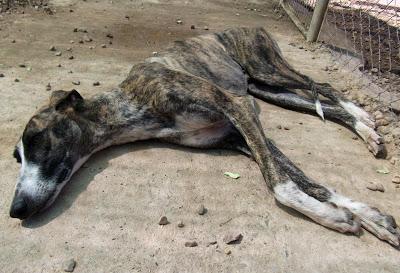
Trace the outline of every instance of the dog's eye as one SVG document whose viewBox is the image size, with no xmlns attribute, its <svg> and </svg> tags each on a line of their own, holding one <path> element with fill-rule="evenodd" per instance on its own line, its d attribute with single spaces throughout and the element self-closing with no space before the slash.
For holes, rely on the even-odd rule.
<svg viewBox="0 0 400 273">
<path fill-rule="evenodd" d="M 18 149 L 16 148 L 13 153 L 14 158 L 16 159 L 17 163 L 21 163 L 21 159 Z"/>
</svg>

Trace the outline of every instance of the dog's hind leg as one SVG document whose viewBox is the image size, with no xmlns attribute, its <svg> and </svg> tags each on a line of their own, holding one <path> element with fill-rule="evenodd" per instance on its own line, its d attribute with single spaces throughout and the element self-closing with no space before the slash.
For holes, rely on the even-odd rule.
<svg viewBox="0 0 400 273">
<path fill-rule="evenodd" d="M 301 190 L 311 196 L 315 196 L 314 190 L 312 191 L 308 190 L 315 188 L 324 193 L 325 197 L 324 202 L 329 203 L 334 206 L 342 207 L 348 209 L 351 213 L 355 215 L 354 219 L 359 219 L 362 227 L 369 231 L 381 240 L 384 240 L 397 247 L 400 245 L 400 232 L 394 219 L 392 216 L 382 213 L 376 208 L 370 206 L 364 203 L 358 202 L 337 193 L 334 190 L 318 185 L 309 178 L 276 147 L 271 140 L 267 139 L 267 146 L 276 161 L 296 184 Z M 294 185 L 290 183 L 277 188 L 279 189 L 274 192 L 280 196 L 276 197 L 283 199 L 282 203 L 284 203 L 287 192 L 292 192 Z M 310 185 L 314 185 L 311 188 Z"/>
<path fill-rule="evenodd" d="M 386 241 L 395 246 L 400 246 L 400 233 L 392 216 L 384 214 L 378 210 L 363 203 L 354 201 L 337 193 L 333 190 L 319 184 L 310 179 L 285 156 L 264 134 L 250 98 L 233 96 L 226 94 L 223 99 L 216 100 L 222 102 L 218 106 L 244 138 L 254 158 L 260 167 L 266 182 L 278 202 L 296 210 L 322 225 L 341 232 L 358 233 L 361 225 L 379 238 Z"/>
<path fill-rule="evenodd" d="M 250 82 L 258 83 L 276 88 L 293 89 L 302 89 L 312 95 L 315 103 L 314 110 L 323 118 L 323 112 L 318 97 L 318 93 L 329 99 L 336 105 L 342 108 L 355 119 L 354 128 L 357 132 L 367 143 L 369 148 L 375 156 L 379 157 L 384 155 L 383 150 L 382 140 L 375 131 L 375 123 L 369 114 L 346 99 L 337 91 L 328 84 L 322 84 L 314 82 L 311 78 L 296 71 L 283 57 L 277 44 L 267 32 L 263 28 L 251 29 L 244 28 L 229 30 L 220 34 L 220 39 L 230 54 L 243 68 L 250 78 Z"/>
<path fill-rule="evenodd" d="M 361 123 L 351 114 L 342 107 L 337 104 L 328 104 L 322 103 L 321 106 L 326 118 L 333 121 L 338 121 L 348 126 L 359 135 L 364 140 L 367 145 L 369 150 L 377 157 L 383 157 L 386 152 L 383 145 L 381 145 L 382 141 L 381 137 L 371 128 Z M 266 86 L 255 84 L 250 84 L 248 89 L 249 93 L 263 100 L 277 105 L 286 108 L 298 111 L 302 111 L 311 113 L 315 113 L 315 107 L 313 101 L 298 95 L 289 91 L 275 92 Z"/>
<path fill-rule="evenodd" d="M 251 99 L 247 97 L 231 97 L 228 93 L 223 102 L 218 105 L 222 111 L 242 135 L 250 150 L 255 160 L 259 165 L 266 182 L 269 188 L 274 194 L 275 198 L 281 203 L 298 211 L 312 219 L 316 222 L 329 228 L 342 232 L 358 233 L 360 226 L 360 221 L 346 208 L 335 205 L 327 201 L 332 197 L 330 191 L 324 187 L 299 176 L 292 178 L 288 168 L 294 167 L 282 165 L 282 161 L 277 160 L 277 157 L 271 149 L 261 127 L 260 123 L 254 111 L 252 104 Z"/>
</svg>

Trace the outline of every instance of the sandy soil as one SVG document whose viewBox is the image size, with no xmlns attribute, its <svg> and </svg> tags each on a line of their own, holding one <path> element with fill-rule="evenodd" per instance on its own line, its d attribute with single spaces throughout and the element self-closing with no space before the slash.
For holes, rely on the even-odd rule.
<svg viewBox="0 0 400 273">
<path fill-rule="evenodd" d="M 77 265 L 74 272 L 393 272 L 400 272 L 399 251 L 366 232 L 359 236 L 347 236 L 321 227 L 293 211 L 278 206 L 267 190 L 256 164 L 246 157 L 233 152 L 220 150 L 202 151 L 153 142 L 138 143 L 110 148 L 95 155 L 73 178 L 50 209 L 30 220 L 23 222 L 9 218 L 8 212 L 19 168 L 12 156 L 12 151 L 30 115 L 50 97 L 45 87 L 49 82 L 53 89 L 77 89 L 85 96 L 110 89 L 123 79 L 134 62 L 149 56 L 174 40 L 206 32 L 204 25 L 215 31 L 234 26 L 263 26 L 273 33 L 287 58 L 296 68 L 317 80 L 330 82 L 339 88 L 351 79 L 351 75 L 342 71 L 327 72 L 322 69 L 332 61 L 325 50 L 307 50 L 288 45 L 292 43 L 301 44 L 302 38 L 291 23 L 273 12 L 273 4 L 267 1 L 247 3 L 243 1 L 179 1 L 90 1 L 57 0 L 51 2 L 56 13 L 50 16 L 40 11 L 26 10 L 24 14 L 5 14 L 0 17 L 0 72 L 6 76 L 0 79 L 0 168 L 2 175 L 0 194 L 0 272 L 61 272 L 64 260 L 75 258 Z M 391 175 L 397 171 L 387 160 L 375 160 L 360 140 L 353 140 L 353 133 L 332 122 L 323 123 L 316 117 L 293 112 L 260 102 L 262 122 L 266 132 L 275 140 L 279 147 L 311 177 L 352 197 L 378 207 L 391 214 L 400 222 L 399 191 L 391 181 Z M 243 233 L 241 244 L 227 246 L 221 240 L 228 232 Z M 385 193 L 367 191 L 366 186 L 370 181 L 383 183 Z M 93 42 L 80 44 L 83 34 L 72 30 L 84 26 Z M 223 178 L 224 171 L 238 172 L 242 177 L 237 180 Z M 159 227 L 158 219 L 165 214 L 172 224 Z M 209 211 L 203 216 L 196 214 L 196 208 L 202 203 Z M 199 245 L 190 249 L 183 245 L 190 240 L 196 240 Z M 392 172 L 388 175 L 378 174 L 376 169 L 386 167 Z M 63 53 L 59 57 L 49 50 L 52 44 Z M 113 33 L 112 44 L 108 44 L 107 33 Z M 278 130 L 277 125 L 287 126 L 291 130 Z M 178 221 L 184 221 L 185 227 L 177 228 Z M 184 21 L 182 25 L 175 24 L 178 17 Z M 73 80 L 80 80 L 80 86 L 72 85 Z M 257 8 L 262 11 L 246 10 L 245 7 Z M 100 81 L 100 87 L 91 86 L 96 81 Z M 216 245 L 206 246 L 210 241 L 217 241 Z M 71 46 L 72 52 L 65 51 Z"/>
</svg>

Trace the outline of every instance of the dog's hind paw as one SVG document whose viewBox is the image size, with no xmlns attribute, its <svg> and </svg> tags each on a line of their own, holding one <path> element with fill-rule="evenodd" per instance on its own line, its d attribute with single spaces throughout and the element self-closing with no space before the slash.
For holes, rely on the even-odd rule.
<svg viewBox="0 0 400 273">
<path fill-rule="evenodd" d="M 355 129 L 357 132 L 365 142 L 366 143 L 369 150 L 373 153 L 375 157 L 380 158 L 384 157 L 386 153 L 385 147 L 383 141 L 383 139 L 375 130 L 368 126 L 364 123 L 360 121 L 357 121 L 355 125 Z"/>
<path fill-rule="evenodd" d="M 362 227 L 370 232 L 380 239 L 386 241 L 392 245 L 396 247 L 400 247 L 400 231 L 393 217 L 389 215 L 382 213 L 376 208 L 371 207 L 363 203 L 355 201 L 337 194 L 334 194 L 331 201 L 338 205 L 343 206 L 347 208 L 360 219 Z"/>
</svg>

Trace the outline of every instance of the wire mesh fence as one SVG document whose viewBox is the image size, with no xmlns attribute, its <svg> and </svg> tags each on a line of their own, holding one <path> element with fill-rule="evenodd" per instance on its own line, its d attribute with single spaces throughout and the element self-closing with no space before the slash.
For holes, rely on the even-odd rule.
<svg viewBox="0 0 400 273">
<path fill-rule="evenodd" d="M 399 114 L 400 104 L 400 0 L 330 0 L 329 5 L 318 40 L 323 42 L 331 49 L 335 51 L 342 64 L 349 66 L 353 71 L 358 70 L 364 72 L 373 83 L 380 86 L 381 90 L 376 96 L 379 100 L 384 96 L 386 104 Z M 318 0 L 281 0 L 291 18 L 295 17 L 296 24 L 304 35 L 308 30 Z M 355 58 L 359 62 L 354 62 Z"/>
</svg>

